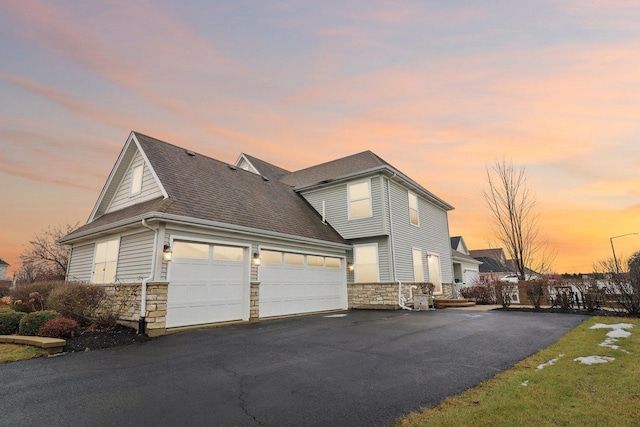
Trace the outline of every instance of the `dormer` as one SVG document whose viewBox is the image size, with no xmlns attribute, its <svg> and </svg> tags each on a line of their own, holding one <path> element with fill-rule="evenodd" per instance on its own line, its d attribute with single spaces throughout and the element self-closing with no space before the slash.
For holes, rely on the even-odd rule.
<svg viewBox="0 0 640 427">
<path fill-rule="evenodd" d="M 259 172 L 255 167 L 250 161 L 244 153 L 241 153 L 239 157 L 235 163 L 235 166 L 241 169 L 243 169 L 256 174 L 260 174 Z"/>
</svg>

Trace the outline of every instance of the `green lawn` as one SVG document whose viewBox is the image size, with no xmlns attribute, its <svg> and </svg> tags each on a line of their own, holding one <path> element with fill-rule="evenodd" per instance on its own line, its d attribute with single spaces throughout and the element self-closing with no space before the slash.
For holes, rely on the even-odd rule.
<svg viewBox="0 0 640 427">
<path fill-rule="evenodd" d="M 31 359 L 48 355 L 46 351 L 42 349 L 30 346 L 11 344 L 0 344 L 0 363 L 4 363 Z"/>
<path fill-rule="evenodd" d="M 640 426 L 640 320 L 627 318 L 593 317 L 571 331 L 554 344 L 484 383 L 457 396 L 446 399 L 439 406 L 422 410 L 398 421 L 397 426 L 558 426 Z M 631 333 L 630 337 L 617 339 L 612 345 L 618 345 L 619 349 L 601 346 L 611 329 L 590 329 L 596 323 L 612 325 L 622 323 L 633 324 L 625 330 Z M 615 358 L 607 363 L 587 365 L 573 359 L 588 356 L 602 356 Z M 539 369 L 541 364 L 548 364 Z"/>
</svg>

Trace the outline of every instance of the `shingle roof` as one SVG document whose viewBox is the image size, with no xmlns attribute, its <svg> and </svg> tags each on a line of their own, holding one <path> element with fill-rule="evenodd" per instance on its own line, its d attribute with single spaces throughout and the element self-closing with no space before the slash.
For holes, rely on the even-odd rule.
<svg viewBox="0 0 640 427">
<path fill-rule="evenodd" d="M 161 212 L 172 215 L 222 223 L 342 244 L 347 242 L 330 226 L 323 223 L 319 214 L 298 194 L 289 186 L 275 180 L 266 180 L 261 176 L 200 154 L 194 153 L 173 145 L 139 133 L 134 133 L 136 138 L 168 195 L 168 200 L 156 199 L 101 216 L 68 236 L 64 240 L 80 232 L 150 212 Z"/>
<path fill-rule="evenodd" d="M 0 258 L 0 265 L 8 266 L 11 264 L 9 264 Z"/>
<path fill-rule="evenodd" d="M 451 249 L 452 257 L 456 258 L 457 259 L 471 261 L 476 262 L 474 261 L 482 262 L 477 260 L 477 259 L 463 253 L 454 249 Z"/>
<path fill-rule="evenodd" d="M 451 247 L 453 249 L 457 250 L 458 247 L 461 239 L 461 236 L 457 236 L 453 237 L 450 237 Z"/>
<path fill-rule="evenodd" d="M 291 172 L 272 164 L 247 154 L 243 153 L 247 160 L 249 160 L 254 167 L 258 170 L 259 174 L 271 180 L 278 180 L 283 176 L 291 173 Z"/>
<path fill-rule="evenodd" d="M 340 177 L 386 165 L 391 166 L 371 151 L 366 151 L 356 154 L 290 173 L 282 177 L 280 181 L 286 184 L 296 187 L 310 184 L 319 183 L 323 181 Z"/>
<path fill-rule="evenodd" d="M 479 268 L 480 273 L 488 273 L 492 272 L 496 273 L 501 272 L 509 272 L 509 273 L 513 272 L 511 269 L 494 258 L 490 257 L 473 257 L 478 261 L 482 262 Z"/>
</svg>

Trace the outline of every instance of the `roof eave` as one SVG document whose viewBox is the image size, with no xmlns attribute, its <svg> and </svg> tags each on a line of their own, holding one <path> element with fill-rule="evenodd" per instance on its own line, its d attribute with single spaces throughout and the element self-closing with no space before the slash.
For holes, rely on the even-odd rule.
<svg viewBox="0 0 640 427">
<path fill-rule="evenodd" d="M 376 167 L 360 171 L 315 183 L 294 187 L 294 191 L 301 192 L 324 187 L 378 173 L 384 173 L 392 177 L 398 177 L 408 186 L 414 191 L 438 206 L 448 211 L 455 209 L 454 207 L 438 197 L 404 174 L 396 169 L 388 165 L 381 165 Z"/>
</svg>

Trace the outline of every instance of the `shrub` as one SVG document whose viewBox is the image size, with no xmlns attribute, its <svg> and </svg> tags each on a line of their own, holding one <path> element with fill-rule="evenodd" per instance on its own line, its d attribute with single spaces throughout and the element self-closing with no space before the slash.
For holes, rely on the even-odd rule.
<svg viewBox="0 0 640 427">
<path fill-rule="evenodd" d="M 548 287 L 548 282 L 542 278 L 537 280 L 528 280 L 520 285 L 524 287 L 526 296 L 529 302 L 529 303 L 533 305 L 535 309 L 540 309 L 542 303 L 545 299 L 545 291 Z"/>
<path fill-rule="evenodd" d="M 54 311 L 50 310 L 46 310 L 42 311 L 39 311 L 26 314 L 19 322 L 19 334 L 29 336 L 35 336 L 42 325 L 48 321 L 57 317 L 60 317 L 60 314 Z"/>
<path fill-rule="evenodd" d="M 64 281 L 47 281 L 43 282 L 23 283 L 18 285 L 10 291 L 10 297 L 14 300 L 14 304 L 22 311 L 29 313 L 35 311 L 47 309 L 46 304 L 47 297 L 53 289 L 64 284 Z"/>
<path fill-rule="evenodd" d="M 0 335 L 11 335 L 16 333 L 19 328 L 19 324 L 21 320 L 26 314 L 22 312 L 17 312 L 13 310 L 5 308 L 0 308 Z"/>
<path fill-rule="evenodd" d="M 80 325 L 75 320 L 63 317 L 58 317 L 47 321 L 38 329 L 37 336 L 56 338 L 70 338 L 80 333 L 81 329 Z"/>
<path fill-rule="evenodd" d="M 496 304 L 496 299 L 495 292 L 493 287 L 490 283 L 486 282 L 481 282 L 477 280 L 473 282 L 472 281 L 471 286 L 463 287 L 460 291 L 463 297 L 469 299 L 474 299 L 477 304 Z"/>
<path fill-rule="evenodd" d="M 74 320 L 82 324 L 89 324 L 99 315 L 102 306 L 106 298 L 106 293 L 103 287 L 99 286 L 86 284 L 79 282 L 65 282 L 54 288 L 50 293 L 46 301 L 46 306 L 50 309 L 57 311 L 63 316 Z"/>
<path fill-rule="evenodd" d="M 518 292 L 518 284 L 506 281 L 495 280 L 492 283 L 495 292 L 497 303 L 502 305 L 504 308 L 508 308 L 511 304 L 513 294 Z"/>
<path fill-rule="evenodd" d="M 0 298 L 5 296 L 9 295 L 10 289 L 11 281 L 5 280 L 0 280 Z"/>
</svg>

